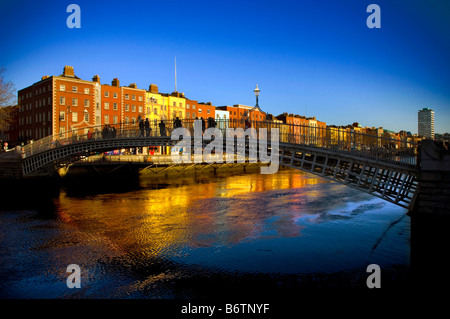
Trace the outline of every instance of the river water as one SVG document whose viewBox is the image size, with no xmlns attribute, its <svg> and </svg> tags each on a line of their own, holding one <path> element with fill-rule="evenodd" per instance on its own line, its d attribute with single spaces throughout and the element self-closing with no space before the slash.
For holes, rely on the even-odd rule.
<svg viewBox="0 0 450 319">
<path fill-rule="evenodd" d="M 272 175 L 262 175 L 258 173 L 236 174 L 224 173 L 156 179 L 143 176 L 132 188 L 120 183 L 63 187 L 43 205 L 9 205 L 0 210 L 0 295 L 4 298 L 193 298 L 221 297 L 233 295 L 261 295 L 275 297 L 300 290 L 335 287 L 365 288 L 368 264 L 377 264 L 382 268 L 382 285 L 402 285 L 408 272 L 410 256 L 410 219 L 405 209 L 345 186 L 294 169 L 286 169 Z M 81 270 L 81 288 L 69 289 L 66 284 L 69 264 L 78 264 Z"/>
</svg>

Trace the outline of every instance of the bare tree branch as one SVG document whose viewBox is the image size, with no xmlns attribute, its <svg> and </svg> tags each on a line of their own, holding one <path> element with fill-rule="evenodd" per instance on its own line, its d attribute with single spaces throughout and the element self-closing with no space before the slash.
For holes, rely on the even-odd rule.
<svg viewBox="0 0 450 319">
<path fill-rule="evenodd" d="M 6 73 L 6 68 L 2 66 L 0 68 L 0 107 L 11 105 L 15 102 L 16 93 L 15 90 L 14 85 L 13 83 L 9 81 L 5 81 L 4 76 L 5 71 Z"/>
</svg>

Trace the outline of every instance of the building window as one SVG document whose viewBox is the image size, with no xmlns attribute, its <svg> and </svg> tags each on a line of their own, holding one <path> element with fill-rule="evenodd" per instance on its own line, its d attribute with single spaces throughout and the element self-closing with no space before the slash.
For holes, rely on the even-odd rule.
<svg viewBox="0 0 450 319">
<path fill-rule="evenodd" d="M 136 112 L 136 105 L 132 105 L 132 112 Z"/>
<path fill-rule="evenodd" d="M 176 106 L 176 102 L 173 102 L 173 106 Z"/>
<path fill-rule="evenodd" d="M 143 112 L 143 108 L 140 104 L 138 107 L 139 109 L 139 113 L 142 113 Z"/>
<path fill-rule="evenodd" d="M 190 105 L 188 104 L 186 104 L 186 108 L 189 109 L 190 107 Z"/>
<path fill-rule="evenodd" d="M 194 105 L 192 105 L 192 109 L 196 109 L 196 106 Z"/>
<path fill-rule="evenodd" d="M 211 113 L 209 108 L 208 110 L 207 108 L 207 114 L 210 114 Z"/>
<path fill-rule="evenodd" d="M 202 113 L 202 109 L 198 109 L 198 113 Z"/>
<path fill-rule="evenodd" d="M 105 91 L 104 94 L 105 97 L 109 97 L 109 92 L 107 91 Z"/>
<path fill-rule="evenodd" d="M 73 98 L 72 101 L 72 105 L 74 106 L 78 106 L 78 99 L 77 98 Z"/>
<path fill-rule="evenodd" d="M 84 92 L 85 94 L 89 94 L 89 90 L 90 92 L 89 88 L 84 88 Z"/>
<path fill-rule="evenodd" d="M 192 113 L 192 118 L 195 118 L 196 117 L 196 113 Z"/>
<path fill-rule="evenodd" d="M 99 125 L 101 124 L 100 117 L 101 116 L 96 116 L 96 123 L 94 124 Z"/>
<path fill-rule="evenodd" d="M 114 92 L 113 94 L 113 98 L 118 98 L 118 96 L 117 92 Z"/>
<path fill-rule="evenodd" d="M 109 115 L 105 114 L 107 115 L 104 115 L 104 124 L 109 124 Z"/>
<path fill-rule="evenodd" d="M 154 114 L 158 115 L 156 114 L 159 114 L 157 112 L 157 108 L 154 108 Z"/>
<path fill-rule="evenodd" d="M 125 124 L 128 124 L 129 122 L 129 118 L 127 115 L 125 118 Z"/>
<path fill-rule="evenodd" d="M 61 95 L 59 104 L 61 105 L 65 105 L 65 98 L 66 97 L 62 96 Z"/>
<path fill-rule="evenodd" d="M 182 118 L 182 111 L 179 111 L 179 118 Z"/>
<path fill-rule="evenodd" d="M 105 102 L 104 105 L 104 109 L 107 110 L 109 109 L 109 102 Z"/>
<path fill-rule="evenodd" d="M 89 121 L 89 113 L 88 112 L 84 112 L 84 120 L 87 124 Z"/>
<path fill-rule="evenodd" d="M 59 120 L 61 121 L 65 121 L 65 112 L 64 111 L 60 111 L 59 116 Z"/>
<path fill-rule="evenodd" d="M 186 118 L 190 118 L 190 113 L 188 111 L 186 114 Z"/>
<path fill-rule="evenodd" d="M 180 107 L 182 107 L 182 103 L 180 101 L 179 106 Z"/>
<path fill-rule="evenodd" d="M 78 113 L 76 112 L 72 112 L 72 122 L 78 122 Z"/>
<path fill-rule="evenodd" d="M 143 97 L 141 96 L 139 96 L 139 101 L 143 101 Z"/>
<path fill-rule="evenodd" d="M 85 107 L 89 107 L 89 100 L 87 99 L 84 100 L 84 105 Z"/>
<path fill-rule="evenodd" d="M 77 91 L 77 86 L 73 86 L 72 88 L 72 92 L 76 93 Z"/>
<path fill-rule="evenodd" d="M 132 117 L 132 119 L 131 123 L 134 125 L 136 122 L 136 118 L 134 117 Z"/>
<path fill-rule="evenodd" d="M 125 94 L 125 99 L 128 100 L 129 100 L 129 94 Z"/>
<path fill-rule="evenodd" d="M 65 91 L 65 85 L 60 85 L 60 91 Z"/>
<path fill-rule="evenodd" d="M 132 95 L 132 100 L 135 101 L 136 99 L 136 95 Z"/>
<path fill-rule="evenodd" d="M 125 111 L 129 111 L 129 104 L 125 104 Z"/>
<path fill-rule="evenodd" d="M 117 110 L 118 109 L 117 104 L 118 103 L 113 103 L 113 110 Z"/>
</svg>

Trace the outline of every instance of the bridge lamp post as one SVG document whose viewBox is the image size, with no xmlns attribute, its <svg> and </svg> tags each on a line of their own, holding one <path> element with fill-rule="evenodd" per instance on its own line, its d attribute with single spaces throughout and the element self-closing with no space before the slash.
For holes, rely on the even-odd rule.
<svg viewBox="0 0 450 319">
<path fill-rule="evenodd" d="M 257 84 L 255 90 L 254 88 L 254 92 L 256 99 L 256 105 L 252 108 L 250 110 L 246 110 L 244 113 L 244 118 L 250 121 L 251 121 L 251 113 L 255 110 L 261 111 L 258 101 L 260 90 L 258 87 L 258 85 Z"/>
<path fill-rule="evenodd" d="M 258 86 L 257 84 L 255 90 L 254 88 L 254 93 L 256 98 L 256 102 L 255 109 L 258 109 L 256 110 L 260 111 L 260 108 L 258 103 L 258 99 L 260 91 L 260 88 L 259 90 Z"/>
</svg>

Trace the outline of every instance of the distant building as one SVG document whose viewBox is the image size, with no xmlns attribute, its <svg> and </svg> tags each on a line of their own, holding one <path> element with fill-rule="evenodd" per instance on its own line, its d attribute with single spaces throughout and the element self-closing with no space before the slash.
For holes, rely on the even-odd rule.
<svg viewBox="0 0 450 319">
<path fill-rule="evenodd" d="M 434 139 L 435 135 L 434 128 L 434 112 L 432 109 L 426 108 L 422 108 L 424 109 L 418 111 L 418 135 L 429 139 Z"/>
<path fill-rule="evenodd" d="M 215 118 L 217 125 L 218 128 L 223 129 L 228 128 L 229 118 L 230 120 L 230 115 L 229 111 L 224 110 L 220 110 L 216 109 L 215 112 Z"/>
</svg>

